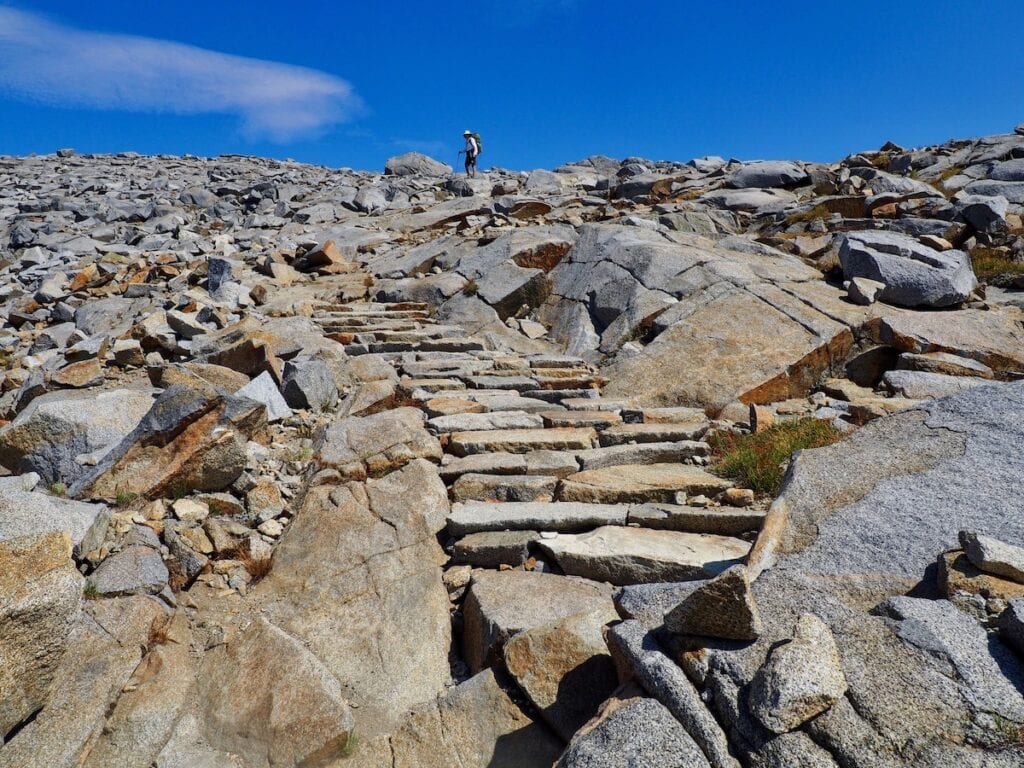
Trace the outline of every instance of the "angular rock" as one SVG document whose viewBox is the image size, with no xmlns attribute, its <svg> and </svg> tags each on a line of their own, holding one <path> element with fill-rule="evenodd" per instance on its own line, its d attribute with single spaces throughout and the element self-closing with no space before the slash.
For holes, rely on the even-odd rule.
<svg viewBox="0 0 1024 768">
<path fill-rule="evenodd" d="M 847 685 L 840 661 L 839 654 L 830 630 L 816 615 L 807 613 L 802 615 L 795 625 L 793 638 L 789 643 L 776 647 L 753 679 L 750 695 L 751 710 L 764 726 L 776 734 L 791 731 L 835 704 L 846 693 Z"/>
<path fill-rule="evenodd" d="M 299 409 L 307 409 L 319 412 L 332 409 L 338 402 L 338 389 L 329 366 L 322 360 L 311 358 L 289 362 L 285 364 L 281 391 L 289 406 Z"/>
<path fill-rule="evenodd" d="M 743 566 L 734 566 L 697 588 L 665 615 L 665 628 L 675 634 L 706 636 L 720 639 L 745 641 L 757 639 L 762 630 L 760 615 L 750 589 L 749 578 Z"/>
<path fill-rule="evenodd" d="M 978 285 L 967 254 L 957 250 L 936 251 L 907 236 L 883 232 L 856 232 L 844 236 L 840 248 L 840 258 L 845 279 L 864 277 L 882 283 L 886 286 L 877 293 L 880 300 L 901 306 L 914 307 L 945 307 L 965 301 Z"/>
<path fill-rule="evenodd" d="M 207 390 L 173 386 L 159 396 L 137 427 L 106 455 L 94 471 L 71 487 L 68 494 L 80 498 L 100 498 L 112 500 L 123 494 L 154 497 L 191 490 L 219 491 L 234 481 L 245 468 L 245 445 L 249 438 L 266 424 L 265 407 L 253 401 Z"/>
<path fill-rule="evenodd" d="M 739 762 L 731 756 L 726 735 L 706 707 L 696 689 L 677 664 L 664 654 L 653 637 L 638 622 L 629 620 L 621 623 L 609 629 L 607 639 L 612 655 L 620 669 L 620 677 L 624 674 L 635 676 L 639 684 L 667 708 L 699 747 L 713 768 L 738 768 Z"/>
<path fill-rule="evenodd" d="M 667 708 L 655 699 L 635 697 L 622 701 L 613 698 L 603 708 L 597 720 L 575 734 L 555 768 L 632 768 L 636 766 L 658 766 L 662 768 L 707 768 L 709 763 L 695 742 Z"/>
<path fill-rule="evenodd" d="M 70 393 L 57 392 L 36 397 L 11 423 L 0 430 L 0 462 L 15 472 L 38 472 L 47 483 L 61 482 L 68 486 L 88 474 L 91 469 L 77 459 L 88 456 L 94 463 L 133 430 L 152 405 L 152 391 L 120 389 L 97 393 Z"/>
<path fill-rule="evenodd" d="M 154 594 L 160 591 L 167 585 L 168 572 L 158 550 L 142 545 L 132 545 L 104 560 L 97 569 L 88 579 L 86 588 L 104 597 L 113 597 L 140 594 Z"/>
<path fill-rule="evenodd" d="M 0 478 L 0 541 L 4 541 L 56 531 L 67 531 L 76 552 L 80 557 L 102 545 L 110 520 L 110 511 L 105 505 L 79 502 L 25 489 L 22 478 L 16 477 Z"/>
<path fill-rule="evenodd" d="M 406 407 L 363 417 L 348 417 L 336 421 L 317 434 L 314 443 L 315 458 L 321 467 L 334 469 L 347 479 L 358 480 L 381 475 L 398 468 L 417 458 L 440 461 L 442 454 L 440 443 L 424 429 L 424 414 L 417 409 Z"/>
<path fill-rule="evenodd" d="M 541 573 L 522 571 L 476 571 L 464 604 L 463 654 L 474 673 L 501 660 L 505 643 L 518 633 L 577 613 L 612 609 L 610 588 L 603 584 Z"/>
<path fill-rule="evenodd" d="M 601 610 L 577 614 L 520 632 L 506 642 L 503 653 L 506 668 L 546 721 L 567 742 L 583 725 L 595 715 L 600 705 L 618 685 L 617 676 L 602 635 L 602 628 L 619 617 L 610 605 Z"/>
<path fill-rule="evenodd" d="M 536 531 L 511 531 L 501 530 L 475 533 L 464 536 L 456 543 L 453 552 L 453 562 L 484 568 L 496 568 L 504 564 L 516 566 L 525 562 L 529 556 L 529 545 L 540 537 Z"/>
<path fill-rule="evenodd" d="M 338 681 L 303 644 L 260 616 L 234 641 L 210 654 L 200 675 L 198 693 L 204 715 L 201 726 L 207 741 L 215 748 L 239 755 L 247 765 L 266 767 L 281 765 L 323 765 L 343 755 L 354 728 L 353 717 Z"/>
<path fill-rule="evenodd" d="M 967 556 L 975 566 L 985 572 L 1010 579 L 1016 582 L 1024 584 L 1024 548 L 1008 544 L 991 537 L 969 531 L 960 531 L 959 536 L 960 542 Z"/>
<path fill-rule="evenodd" d="M 271 423 L 290 417 L 292 412 L 270 374 L 263 372 L 235 393 L 238 397 L 242 397 L 264 405 L 266 409 L 267 421 Z"/>
<path fill-rule="evenodd" d="M 0 734 L 5 735 L 42 708 L 50 698 L 51 690 L 82 603 L 82 580 L 71 558 L 71 540 L 65 532 L 0 541 Z"/>
</svg>

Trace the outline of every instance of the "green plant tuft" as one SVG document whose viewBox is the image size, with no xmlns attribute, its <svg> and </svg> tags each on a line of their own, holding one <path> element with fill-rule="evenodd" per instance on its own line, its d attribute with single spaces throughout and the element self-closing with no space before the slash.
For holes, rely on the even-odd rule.
<svg viewBox="0 0 1024 768">
<path fill-rule="evenodd" d="M 462 289 L 462 294 L 469 296 L 476 296 L 479 290 L 479 287 L 475 279 L 469 279 L 465 284 Z"/>
<path fill-rule="evenodd" d="M 49 486 L 49 491 L 51 495 L 58 496 L 62 496 L 66 495 L 67 491 L 67 486 L 63 483 L 59 481 L 56 481 Z"/>
<path fill-rule="evenodd" d="M 776 495 L 779 491 L 785 472 L 784 466 L 794 451 L 802 449 L 826 446 L 840 440 L 843 435 L 829 423 L 813 418 L 804 418 L 797 420 L 779 423 L 760 433 L 740 435 L 725 433 L 716 434 L 709 439 L 715 460 L 713 471 L 759 493 Z"/>
<path fill-rule="evenodd" d="M 100 595 L 95 584 L 91 579 L 87 579 L 83 589 L 83 596 L 87 599 L 93 600 L 94 599 L 98 599 Z"/>
</svg>

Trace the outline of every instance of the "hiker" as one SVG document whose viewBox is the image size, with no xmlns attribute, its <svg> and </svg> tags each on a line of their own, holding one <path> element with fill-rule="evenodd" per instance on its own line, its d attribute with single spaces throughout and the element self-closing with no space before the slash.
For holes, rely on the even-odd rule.
<svg viewBox="0 0 1024 768">
<path fill-rule="evenodd" d="M 480 153 L 480 147 L 479 136 L 467 129 L 463 134 L 465 141 L 465 170 L 468 176 L 475 178 L 477 158 Z"/>
</svg>

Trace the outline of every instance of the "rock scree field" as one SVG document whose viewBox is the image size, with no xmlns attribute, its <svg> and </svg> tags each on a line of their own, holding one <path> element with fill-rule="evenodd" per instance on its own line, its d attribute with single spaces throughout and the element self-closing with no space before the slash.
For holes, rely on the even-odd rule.
<svg viewBox="0 0 1024 768">
<path fill-rule="evenodd" d="M 891 144 L 831 164 L 698 158 L 685 163 L 592 157 L 548 171 L 481 170 L 474 179 L 415 152 L 388 160 L 384 175 L 240 156 L 47 155 L 0 160 L 0 768 L 627 768 L 940 768 L 1024 766 L 1024 125 L 1013 132 L 910 150 Z"/>
</svg>

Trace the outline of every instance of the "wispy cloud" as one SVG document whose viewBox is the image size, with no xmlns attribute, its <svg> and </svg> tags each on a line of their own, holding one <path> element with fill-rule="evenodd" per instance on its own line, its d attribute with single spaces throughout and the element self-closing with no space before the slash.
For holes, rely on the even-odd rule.
<svg viewBox="0 0 1024 768">
<path fill-rule="evenodd" d="M 39 15 L 0 6 L 0 91 L 45 104 L 138 112 L 189 114 L 213 113 L 239 116 L 245 134 L 285 142 L 351 119 L 361 111 L 361 102 L 347 81 L 313 69 L 221 53 L 167 40 L 78 30 L 49 21 Z"/>
</svg>

